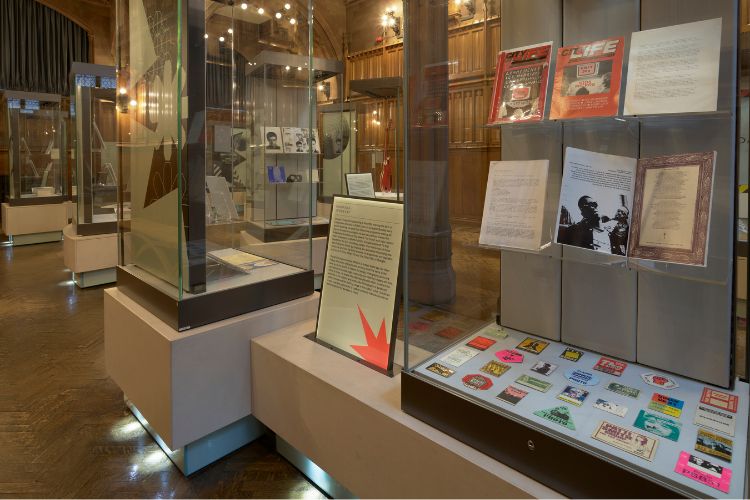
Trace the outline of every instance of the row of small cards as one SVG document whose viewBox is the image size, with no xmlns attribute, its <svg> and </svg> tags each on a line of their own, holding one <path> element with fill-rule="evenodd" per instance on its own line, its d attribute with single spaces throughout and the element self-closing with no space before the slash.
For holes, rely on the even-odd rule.
<svg viewBox="0 0 750 500">
<path fill-rule="evenodd" d="M 733 446 L 732 440 L 707 430 L 734 436 L 739 397 L 709 388 L 704 388 L 693 423 L 700 427 L 694 449 L 731 463 Z M 632 426 L 654 435 L 678 442 L 683 424 L 672 419 L 679 419 L 683 412 L 684 401 L 654 392 L 646 410 L 641 408 Z M 466 374 L 462 379 L 463 386 L 478 391 L 488 390 L 494 386 L 492 378 L 498 378 L 511 369 L 511 365 L 523 363 L 524 357 L 523 351 L 538 355 L 549 346 L 549 342 L 526 337 L 516 348 L 497 351 L 495 355 L 499 360 L 491 360 L 480 368 L 481 373 Z M 595 439 L 649 461 L 653 460 L 659 440 L 603 420 L 592 436 Z M 676 472 L 724 492 L 728 491 L 731 470 L 684 452 L 680 456 Z M 445 378 L 453 376 L 458 368 L 471 359 L 492 347 L 497 341 L 483 336 L 478 336 L 429 365 L 426 369 Z M 568 369 L 564 373 L 566 379 L 576 385 L 566 385 L 556 398 L 580 408 L 591 393 L 580 386 L 596 386 L 600 378 L 594 373 L 579 369 Z M 573 431 L 577 429 L 568 406 L 561 406 L 535 411 L 534 415 Z M 620 377 L 627 367 L 627 363 L 602 356 L 592 368 L 597 371 Z M 522 374 L 515 379 L 515 384 L 545 393 L 554 385 L 550 382 L 527 374 Z M 642 373 L 641 378 L 647 384 L 667 390 L 679 387 L 678 382 L 672 378 L 652 373 Z M 598 397 L 592 406 L 598 409 L 623 418 L 628 414 L 628 407 Z M 528 394 L 526 390 L 510 385 L 495 397 L 505 403 L 516 405 Z M 611 381 L 604 388 L 621 396 L 637 399 L 642 390 Z M 548 361 L 539 360 L 529 369 L 548 378 L 559 366 Z M 585 353 L 567 347 L 559 356 L 567 361 L 578 362 Z M 704 471 L 714 471 L 713 476 Z"/>
</svg>

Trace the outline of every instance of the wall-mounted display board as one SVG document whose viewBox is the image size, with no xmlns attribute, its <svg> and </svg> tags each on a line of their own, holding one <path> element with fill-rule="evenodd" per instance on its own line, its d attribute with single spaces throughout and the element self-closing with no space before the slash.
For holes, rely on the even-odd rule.
<svg viewBox="0 0 750 500">
<path fill-rule="evenodd" d="M 748 164 L 737 164 L 738 2 L 686 0 L 507 0 L 502 3 L 501 50 L 511 55 L 551 40 L 553 51 L 546 108 L 539 120 L 522 123 L 498 120 L 494 102 L 487 111 L 486 127 L 502 131 L 502 161 L 490 164 L 479 245 L 499 253 L 475 255 L 475 259 L 500 258 L 499 302 L 496 317 L 472 315 L 472 306 L 493 292 L 482 284 L 483 277 L 466 279 L 476 262 L 465 258 L 467 237 L 442 250 L 463 256 L 453 260 L 457 294 L 450 302 L 430 301 L 411 293 L 404 307 L 405 367 L 402 377 L 403 410 L 566 495 L 574 497 L 747 497 L 747 458 L 750 387 L 747 382 L 745 304 L 738 296 L 737 256 L 745 244 L 737 237 L 738 179 L 746 178 Z M 407 163 L 406 219 L 421 222 L 431 206 L 438 215 L 447 199 L 419 187 L 421 163 L 429 160 L 437 177 L 437 146 L 428 158 L 418 156 Z M 449 287 L 452 279 L 427 263 L 423 234 L 409 232 L 407 283 L 430 276 L 434 287 Z M 426 56 L 418 45 L 410 45 L 410 84 L 419 90 L 424 69 L 443 55 Z M 427 144 L 423 123 L 410 130 L 408 150 L 420 152 Z M 448 35 L 437 29 L 431 51 L 439 52 Z M 505 66 L 499 64 L 495 79 L 502 82 Z M 441 95 L 436 82 L 431 81 L 431 96 Z"/>
</svg>

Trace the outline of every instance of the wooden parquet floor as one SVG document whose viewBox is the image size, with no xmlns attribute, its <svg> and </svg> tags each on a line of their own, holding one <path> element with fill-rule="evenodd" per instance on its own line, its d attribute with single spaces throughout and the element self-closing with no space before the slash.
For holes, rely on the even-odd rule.
<svg viewBox="0 0 750 500">
<path fill-rule="evenodd" d="M 103 359 L 102 288 L 80 290 L 70 282 L 70 274 L 64 271 L 61 242 L 16 248 L 0 247 L 0 498 L 75 497 L 92 498 L 183 498 L 187 497 L 220 498 L 325 498 L 299 471 L 274 452 L 272 439 L 263 439 L 251 444 L 188 478 L 184 477 L 125 408 L 120 389 L 106 376 Z"/>
</svg>

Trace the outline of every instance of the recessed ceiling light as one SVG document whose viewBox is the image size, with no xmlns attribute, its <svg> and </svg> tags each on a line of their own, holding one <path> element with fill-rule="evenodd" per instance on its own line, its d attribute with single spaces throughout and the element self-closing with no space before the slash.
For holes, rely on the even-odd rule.
<svg viewBox="0 0 750 500">
<path fill-rule="evenodd" d="M 282 15 L 280 12 L 277 12 L 275 15 L 276 19 L 281 19 Z"/>
<path fill-rule="evenodd" d="M 241 6 L 240 6 L 242 10 L 246 10 L 248 7 L 247 3 L 243 3 L 245 2 L 241 3 Z"/>
<path fill-rule="evenodd" d="M 234 29 L 230 28 L 227 30 L 229 34 L 233 34 L 233 30 Z"/>
<path fill-rule="evenodd" d="M 138 103 L 137 102 L 134 98 L 133 100 L 130 100 L 129 105 L 133 107 L 137 106 Z"/>
<path fill-rule="evenodd" d="M 284 9 L 286 10 L 290 10 L 291 9 L 291 5 L 289 3 L 285 3 L 284 5 Z"/>
<path fill-rule="evenodd" d="M 297 70 L 300 71 L 302 70 L 302 67 L 297 67 Z"/>
<path fill-rule="evenodd" d="M 224 42 L 225 40 L 226 39 L 222 36 L 220 36 L 219 39 L 220 42 Z"/>
<path fill-rule="evenodd" d="M 122 87 L 119 89 L 119 93 L 122 95 L 126 94 L 127 93 L 127 89 L 124 87 Z"/>
<path fill-rule="evenodd" d="M 288 66 L 285 66 L 285 70 L 288 70 L 286 71 L 290 70 L 290 66 L 286 65 Z"/>
<path fill-rule="evenodd" d="M 262 15 L 265 11 L 264 8 L 260 7 L 257 12 Z"/>
<path fill-rule="evenodd" d="M 295 25 L 296 24 L 296 20 L 295 18 L 291 18 L 289 21 L 291 25 Z"/>
</svg>

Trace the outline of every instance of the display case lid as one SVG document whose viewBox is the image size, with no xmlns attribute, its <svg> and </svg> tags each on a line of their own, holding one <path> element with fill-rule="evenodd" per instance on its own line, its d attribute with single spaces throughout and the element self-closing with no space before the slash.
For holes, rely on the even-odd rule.
<svg viewBox="0 0 750 500">
<path fill-rule="evenodd" d="M 287 66 L 295 68 L 307 68 L 309 58 L 306 56 L 267 50 L 261 52 L 249 62 L 249 66 L 247 72 L 248 76 L 261 76 L 264 65 L 276 66 L 280 70 L 266 73 L 266 77 L 276 79 L 280 79 L 284 75 L 280 69 Z M 340 61 L 312 57 L 312 64 L 315 69 L 314 80 L 316 82 L 322 81 L 342 73 L 344 68 L 343 63 Z M 303 78 L 306 82 L 307 77 Z"/>
</svg>

